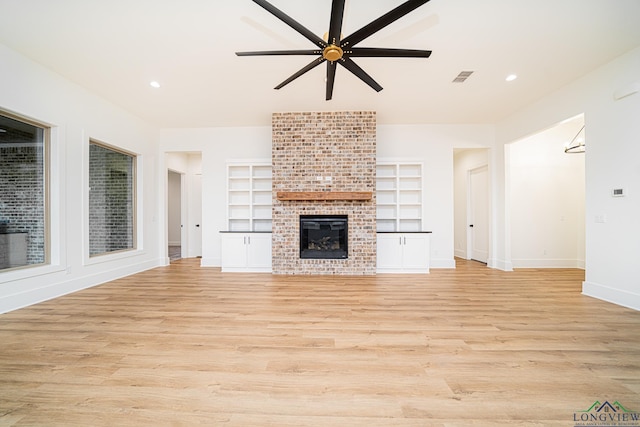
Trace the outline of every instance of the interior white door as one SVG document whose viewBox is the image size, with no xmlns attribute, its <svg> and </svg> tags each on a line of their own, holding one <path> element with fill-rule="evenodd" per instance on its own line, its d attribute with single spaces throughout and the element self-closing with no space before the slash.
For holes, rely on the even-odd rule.
<svg viewBox="0 0 640 427">
<path fill-rule="evenodd" d="M 469 216 L 469 244 L 470 252 L 467 256 L 471 259 L 485 263 L 487 263 L 488 255 L 489 232 L 488 221 L 489 217 L 488 176 L 488 170 L 487 165 L 470 171 L 469 188 L 469 199 L 470 203 Z"/>
<path fill-rule="evenodd" d="M 192 226 L 190 232 L 190 257 L 202 257 L 202 177 L 199 173 L 192 176 L 192 183 L 191 194 L 192 196 L 190 205 L 191 205 L 190 223 Z"/>
</svg>

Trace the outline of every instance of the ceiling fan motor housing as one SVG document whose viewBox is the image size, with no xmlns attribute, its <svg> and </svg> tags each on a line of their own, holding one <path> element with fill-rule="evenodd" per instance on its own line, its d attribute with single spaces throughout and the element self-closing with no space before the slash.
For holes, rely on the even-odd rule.
<svg viewBox="0 0 640 427">
<path fill-rule="evenodd" d="M 327 60 L 333 62 L 334 62 L 342 58 L 343 54 L 343 50 L 338 46 L 331 44 L 324 49 L 323 53 L 323 57 Z"/>
</svg>

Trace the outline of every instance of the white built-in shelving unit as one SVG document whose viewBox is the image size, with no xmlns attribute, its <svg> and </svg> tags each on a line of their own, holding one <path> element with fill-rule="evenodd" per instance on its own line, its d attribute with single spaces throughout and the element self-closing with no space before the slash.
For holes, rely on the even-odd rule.
<svg viewBox="0 0 640 427">
<path fill-rule="evenodd" d="M 377 163 L 376 173 L 377 232 L 417 232 L 422 230 L 422 181 L 422 163 L 398 162 Z"/>
<path fill-rule="evenodd" d="M 235 232 L 243 231 L 250 232 L 270 232 L 272 227 L 272 169 L 269 162 L 263 163 L 241 163 L 228 164 L 228 183 L 228 201 L 227 205 L 228 211 L 228 231 Z"/>
</svg>

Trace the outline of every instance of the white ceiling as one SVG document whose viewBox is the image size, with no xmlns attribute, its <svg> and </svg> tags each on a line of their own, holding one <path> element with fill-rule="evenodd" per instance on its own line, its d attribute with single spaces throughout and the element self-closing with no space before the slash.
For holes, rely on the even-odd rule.
<svg viewBox="0 0 640 427">
<path fill-rule="evenodd" d="M 432 0 L 358 45 L 362 47 L 391 47 L 433 50 L 430 59 L 356 58 L 356 62 L 385 88 L 378 94 L 345 69 L 339 66 L 332 101 L 324 101 L 325 66 L 318 67 L 278 91 L 272 88 L 311 61 L 312 57 L 236 57 L 235 51 L 314 48 L 306 39 L 250 0 L 0 0 L 0 42 L 160 127 L 191 127 L 269 125 L 273 111 L 376 109 L 379 123 L 493 123 L 640 44 L 640 0 Z M 322 37 L 328 29 L 331 0 L 271 0 L 271 3 Z M 404 0 L 347 0 L 343 30 L 345 36 L 401 4 Z M 462 70 L 476 71 L 465 83 L 455 85 L 452 81 Z M 515 72 L 520 78 L 508 84 L 504 77 Z M 158 80 L 163 87 L 155 90 L 148 85 L 151 80 Z"/>
</svg>

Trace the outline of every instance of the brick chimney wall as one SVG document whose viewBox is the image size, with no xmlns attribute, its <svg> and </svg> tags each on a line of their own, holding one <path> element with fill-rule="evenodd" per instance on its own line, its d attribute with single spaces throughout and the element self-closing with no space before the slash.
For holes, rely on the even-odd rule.
<svg viewBox="0 0 640 427">
<path fill-rule="evenodd" d="M 314 112 L 274 113 L 272 117 L 272 159 L 273 173 L 272 266 L 274 274 L 324 274 L 347 275 L 374 275 L 376 270 L 376 213 L 375 190 L 376 156 L 376 113 L 371 111 L 351 112 Z M 349 215 L 348 259 L 299 259 L 299 215 Z M 278 201 L 275 195 L 280 191 L 308 191 L 373 192 L 373 199 L 364 201 Z"/>
</svg>

